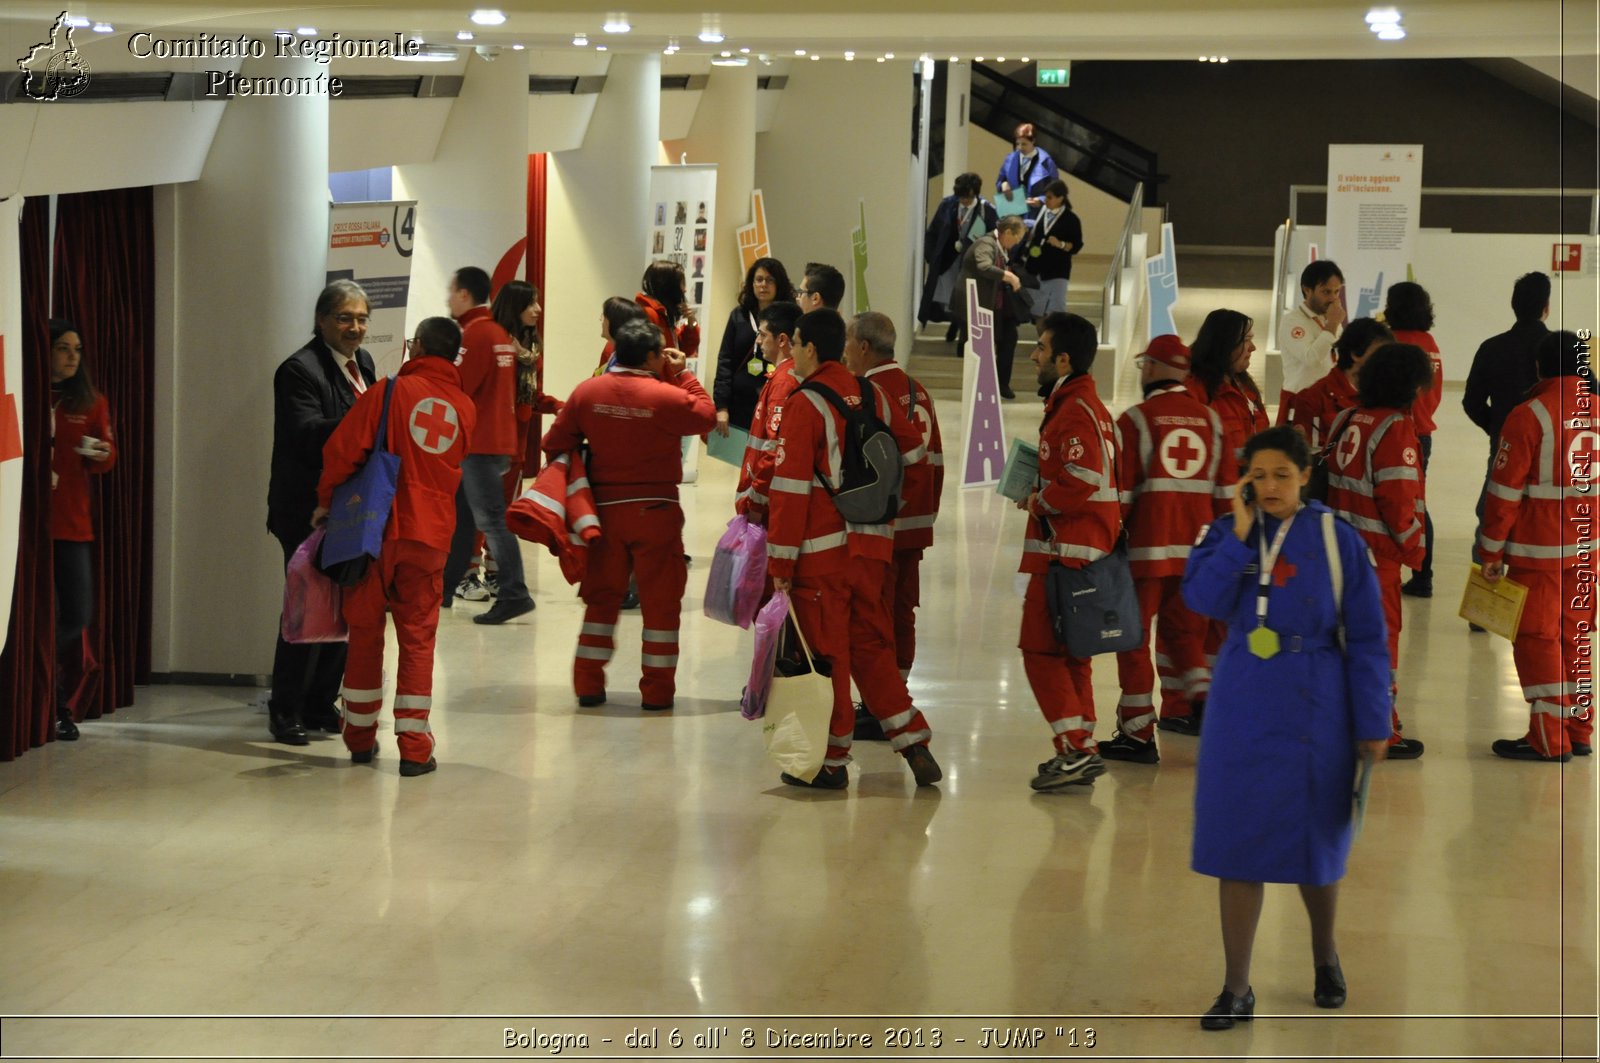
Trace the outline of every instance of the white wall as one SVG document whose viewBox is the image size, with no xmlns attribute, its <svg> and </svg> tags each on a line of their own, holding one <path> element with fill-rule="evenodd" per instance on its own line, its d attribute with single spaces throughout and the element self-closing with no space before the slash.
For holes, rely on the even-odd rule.
<svg viewBox="0 0 1600 1063">
<path fill-rule="evenodd" d="M 807 260 L 834 264 L 850 281 L 852 273 L 851 231 L 859 224 L 859 199 L 866 202 L 869 261 L 868 285 L 873 305 L 894 316 L 901 335 L 901 354 L 908 353 L 912 323 L 900 320 L 917 264 L 907 260 L 906 162 L 911 150 L 912 79 L 909 61 L 877 62 L 828 60 L 793 64 L 770 131 L 757 135 L 756 186 L 763 189 L 774 257 L 781 259 L 797 281 Z M 849 309 L 853 295 L 847 290 L 842 308 Z"/>
</svg>

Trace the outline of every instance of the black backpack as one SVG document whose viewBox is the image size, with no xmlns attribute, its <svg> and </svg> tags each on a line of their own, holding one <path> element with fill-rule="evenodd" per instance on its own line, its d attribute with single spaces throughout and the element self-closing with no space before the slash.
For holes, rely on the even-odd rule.
<svg viewBox="0 0 1600 1063">
<path fill-rule="evenodd" d="M 845 420 L 845 430 L 840 438 L 841 463 L 837 484 L 831 484 L 819 473 L 817 477 L 846 521 L 857 524 L 884 524 L 893 520 L 899 510 L 903 470 L 899 447 L 889 427 L 876 413 L 874 387 L 868 380 L 859 379 L 862 401 L 860 408 L 852 410 L 835 391 L 817 382 L 804 382 L 799 389 L 812 391 L 826 400 Z"/>
</svg>

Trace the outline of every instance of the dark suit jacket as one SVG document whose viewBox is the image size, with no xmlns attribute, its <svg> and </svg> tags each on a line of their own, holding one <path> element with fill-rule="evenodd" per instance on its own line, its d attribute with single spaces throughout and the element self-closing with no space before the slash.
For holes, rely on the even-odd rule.
<svg viewBox="0 0 1600 1063">
<path fill-rule="evenodd" d="M 317 504 L 317 486 L 323 466 L 322 448 L 355 400 L 355 391 L 339 360 L 318 335 L 281 363 L 274 377 L 274 431 L 268 501 L 267 529 L 282 540 L 303 541 L 311 532 L 310 520 Z M 375 382 L 375 366 L 370 353 L 361 347 L 356 354 L 357 363 L 368 386 Z"/>
<path fill-rule="evenodd" d="M 1492 441 L 1497 441 L 1503 424 L 1511 409 L 1523 401 L 1536 381 L 1535 350 L 1548 331 L 1544 321 L 1517 322 L 1510 330 L 1483 342 L 1474 357 L 1466 383 L 1463 406 L 1469 418 L 1489 435 Z"/>
</svg>

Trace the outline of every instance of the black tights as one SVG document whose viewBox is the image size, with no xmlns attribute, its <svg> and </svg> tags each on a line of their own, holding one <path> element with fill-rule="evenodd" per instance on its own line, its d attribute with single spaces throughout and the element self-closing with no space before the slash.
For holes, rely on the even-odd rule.
<svg viewBox="0 0 1600 1063">
<path fill-rule="evenodd" d="M 69 692 L 64 688 L 68 677 L 77 675 L 82 669 L 75 663 L 70 669 L 67 662 L 82 662 L 82 636 L 93 618 L 93 587 L 92 542 L 54 540 L 54 584 L 56 601 L 57 707 L 64 705 Z"/>
</svg>

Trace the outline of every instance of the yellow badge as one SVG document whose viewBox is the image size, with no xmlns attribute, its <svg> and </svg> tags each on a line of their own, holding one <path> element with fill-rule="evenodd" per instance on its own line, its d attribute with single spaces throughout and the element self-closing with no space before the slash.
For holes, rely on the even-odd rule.
<svg viewBox="0 0 1600 1063">
<path fill-rule="evenodd" d="M 1280 651 L 1280 643 L 1279 636 L 1268 627 L 1260 626 L 1251 631 L 1247 640 L 1251 653 L 1261 659 L 1270 659 Z"/>
</svg>

